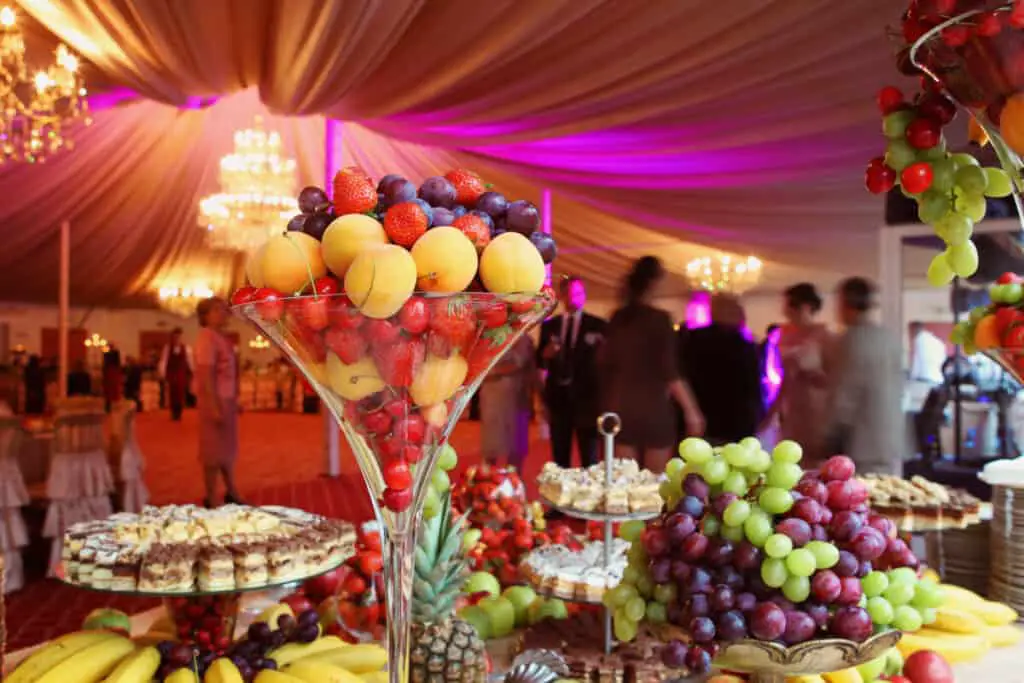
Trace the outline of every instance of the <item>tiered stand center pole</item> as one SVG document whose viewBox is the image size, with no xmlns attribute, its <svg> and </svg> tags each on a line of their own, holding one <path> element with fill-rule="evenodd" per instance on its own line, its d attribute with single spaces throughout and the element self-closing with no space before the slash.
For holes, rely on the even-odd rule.
<svg viewBox="0 0 1024 683">
<path fill-rule="evenodd" d="M 614 453 L 614 440 L 621 427 L 621 421 L 617 414 L 609 412 L 601 415 L 598 419 L 598 430 L 604 439 L 605 487 L 610 487 L 612 482 Z M 612 562 L 613 521 L 606 517 L 603 523 L 604 538 L 603 557 L 605 570 L 609 568 Z M 612 613 L 610 608 L 605 604 L 604 609 L 604 650 L 606 655 L 610 655 L 612 644 Z"/>
</svg>

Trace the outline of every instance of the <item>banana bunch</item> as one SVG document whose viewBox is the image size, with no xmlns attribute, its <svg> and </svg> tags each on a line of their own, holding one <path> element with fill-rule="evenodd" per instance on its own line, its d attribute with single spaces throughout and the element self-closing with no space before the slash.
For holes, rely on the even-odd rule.
<svg viewBox="0 0 1024 683">
<path fill-rule="evenodd" d="M 918 636 L 907 643 L 908 634 L 904 634 L 903 648 L 933 649 L 942 654 L 951 662 L 960 661 L 970 661 L 980 656 L 991 647 L 1004 647 L 1017 644 L 1021 640 L 1022 630 L 1013 623 L 1019 618 L 1017 612 L 1005 604 L 987 600 L 967 589 L 955 585 L 941 584 L 945 601 L 936 611 L 936 619 L 932 624 L 911 635 Z M 921 648 L 915 647 L 922 638 Z M 932 640 L 938 641 L 930 645 Z"/>
<path fill-rule="evenodd" d="M 159 655 L 147 648 L 136 650 L 136 645 L 129 639 L 109 631 L 78 631 L 60 637 L 43 646 L 23 661 L 6 679 L 10 683 L 66 683 L 71 680 L 80 683 L 97 683 L 104 680 L 110 680 L 118 683 L 150 681 L 159 663 Z M 124 677 L 141 671 L 142 678 L 130 678 Z M 153 654 L 156 654 L 156 665 L 149 669 Z"/>
</svg>

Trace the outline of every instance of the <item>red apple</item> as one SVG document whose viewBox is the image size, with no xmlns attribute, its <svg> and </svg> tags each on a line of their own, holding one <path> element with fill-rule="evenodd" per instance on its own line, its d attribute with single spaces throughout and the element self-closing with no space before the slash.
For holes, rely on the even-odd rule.
<svg viewBox="0 0 1024 683">
<path fill-rule="evenodd" d="M 287 604 L 295 614 L 300 614 L 300 613 L 308 610 L 315 609 L 314 603 L 304 595 L 297 593 L 295 593 L 284 598 L 281 602 Z"/>
<path fill-rule="evenodd" d="M 304 586 L 306 594 L 316 601 L 321 601 L 328 597 L 335 595 L 346 577 L 350 571 L 348 567 L 342 566 L 305 582 Z"/>
<path fill-rule="evenodd" d="M 949 663 L 939 653 L 929 650 L 922 650 L 914 653 L 904 661 L 903 674 L 911 683 L 954 683 L 955 679 L 953 671 Z"/>
</svg>

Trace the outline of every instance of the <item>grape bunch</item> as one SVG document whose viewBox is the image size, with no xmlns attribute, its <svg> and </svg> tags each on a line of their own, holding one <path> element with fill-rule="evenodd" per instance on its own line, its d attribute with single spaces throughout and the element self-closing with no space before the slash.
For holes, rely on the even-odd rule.
<svg viewBox="0 0 1024 683">
<path fill-rule="evenodd" d="M 854 462 L 846 456 L 833 456 L 816 471 L 804 471 L 799 464 L 803 450 L 793 441 L 782 441 L 769 455 L 753 437 L 715 450 L 704 440 L 689 438 L 679 446 L 680 457 L 668 463 L 662 490 L 667 505 L 661 517 L 649 523 L 629 522 L 621 525 L 620 536 L 631 543 L 622 582 L 605 595 L 605 605 L 614 611 L 614 634 L 620 640 L 632 640 L 640 621 L 668 622 L 689 631 L 691 643 L 671 642 L 661 650 L 665 666 L 706 673 L 721 643 L 748 638 L 793 645 L 826 634 L 860 642 L 883 629 L 915 630 L 933 621 L 942 597 L 937 583 L 917 580 L 918 561 L 889 519 L 870 513 L 867 488 L 855 478 Z"/>
<path fill-rule="evenodd" d="M 927 272 L 928 282 L 934 286 L 946 286 L 955 276 L 970 277 L 978 268 L 978 253 L 971 239 L 975 224 L 984 219 L 987 210 L 986 197 L 1007 197 L 1012 190 L 1010 177 L 1001 168 L 982 168 L 970 153 L 949 153 L 941 130 L 956 116 L 956 107 L 947 97 L 932 88 L 921 94 L 912 102 L 906 102 L 898 88 L 887 86 L 878 93 L 878 105 L 883 115 L 882 129 L 887 141 L 885 154 L 871 160 L 865 172 L 865 185 L 871 193 L 882 194 L 899 185 L 904 195 L 917 201 L 919 220 L 933 227 L 946 246 L 943 252 L 933 257 Z"/>
<path fill-rule="evenodd" d="M 451 481 L 448 473 L 458 465 L 458 458 L 455 450 L 447 441 L 440 449 L 436 465 L 431 477 L 430 485 L 425 494 L 423 515 L 425 519 L 433 519 L 440 511 L 444 497 L 451 489 Z"/>
</svg>

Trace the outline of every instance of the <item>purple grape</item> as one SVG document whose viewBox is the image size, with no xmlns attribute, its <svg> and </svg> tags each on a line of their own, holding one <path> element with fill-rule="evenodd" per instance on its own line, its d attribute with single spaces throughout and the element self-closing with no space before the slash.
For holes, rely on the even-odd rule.
<svg viewBox="0 0 1024 683">
<path fill-rule="evenodd" d="M 743 576 L 735 567 L 727 565 L 716 570 L 715 575 L 717 584 L 722 584 L 734 589 L 742 588 L 745 582 Z"/>
<path fill-rule="evenodd" d="M 319 636 L 319 628 L 318 624 L 314 622 L 299 626 L 295 632 L 295 641 L 302 643 L 310 643 L 316 640 Z"/>
<path fill-rule="evenodd" d="M 872 571 L 873 567 L 871 561 L 861 561 L 859 564 L 856 576 L 858 578 L 862 578 Z"/>
<path fill-rule="evenodd" d="M 238 666 L 239 673 L 243 681 L 247 681 L 248 682 L 253 680 L 255 673 L 251 665 L 247 662 L 239 665 Z"/>
<path fill-rule="evenodd" d="M 557 245 L 554 239 L 551 235 L 541 232 L 535 232 L 530 237 L 531 242 L 540 254 L 544 263 L 549 264 L 553 262 L 557 256 Z"/>
<path fill-rule="evenodd" d="M 842 511 L 834 516 L 829 526 L 833 540 L 839 542 L 846 542 L 852 539 L 864 524 L 862 516 L 851 511 Z"/>
<path fill-rule="evenodd" d="M 726 565 L 731 561 L 733 553 L 733 545 L 730 541 L 720 538 L 715 538 L 710 541 L 709 546 L 705 554 L 706 561 L 710 566 L 717 567 L 721 567 Z"/>
<path fill-rule="evenodd" d="M 714 514 L 720 518 L 723 516 L 726 509 L 731 503 L 738 499 L 738 497 L 735 493 L 725 492 L 715 496 L 712 502 L 712 509 Z"/>
<path fill-rule="evenodd" d="M 812 525 L 820 523 L 822 506 L 814 499 L 808 497 L 804 497 L 795 502 L 789 513 L 790 517 L 796 517 Z"/>
<path fill-rule="evenodd" d="M 479 217 L 488 227 L 489 231 L 493 232 L 495 225 L 494 221 L 490 215 L 483 211 L 476 209 L 467 212 L 463 208 L 463 213 Z M 460 207 L 456 207 L 457 210 Z"/>
<path fill-rule="evenodd" d="M 236 667 L 241 667 L 243 664 L 247 664 L 248 662 L 247 658 L 240 656 L 242 655 L 235 654 L 231 655 L 230 659 Z"/>
<path fill-rule="evenodd" d="M 708 616 L 710 613 L 710 605 L 708 596 L 703 594 L 698 593 L 690 596 L 687 606 L 687 616 L 691 619 L 697 617 Z"/>
<path fill-rule="evenodd" d="M 873 629 L 871 620 L 866 610 L 855 606 L 844 606 L 835 611 L 829 623 L 829 631 L 837 637 L 859 642 L 866 640 L 872 633 Z"/>
<path fill-rule="evenodd" d="M 759 640 L 770 641 L 775 640 L 782 636 L 786 626 L 786 619 L 784 611 L 777 605 L 771 602 L 762 602 L 755 607 L 750 618 L 750 630 L 753 636 Z"/>
<path fill-rule="evenodd" d="M 804 603 L 803 608 L 813 619 L 818 629 L 822 629 L 827 625 L 830 615 L 829 609 L 826 605 L 815 603 Z"/>
<path fill-rule="evenodd" d="M 708 538 L 699 532 L 695 532 L 683 540 L 679 547 L 679 552 L 681 559 L 693 562 L 701 558 L 707 549 L 708 545 Z"/>
<path fill-rule="evenodd" d="M 839 553 L 839 559 L 837 563 L 832 569 L 839 577 L 852 577 L 856 575 L 859 569 L 859 562 L 855 556 L 850 552 L 842 549 Z"/>
<path fill-rule="evenodd" d="M 308 609 L 298 614 L 298 624 L 302 626 L 311 624 L 315 625 L 319 623 L 320 619 L 319 613 L 314 609 Z"/>
<path fill-rule="evenodd" d="M 679 584 L 689 580 L 692 570 L 691 566 L 687 562 L 680 560 L 673 560 L 671 564 L 671 570 L 672 578 L 676 580 Z"/>
<path fill-rule="evenodd" d="M 733 554 L 733 562 L 738 569 L 743 570 L 748 570 L 760 567 L 761 559 L 761 550 L 746 540 L 742 540 L 736 547 Z"/>
<path fill-rule="evenodd" d="M 686 621 L 684 617 L 687 610 L 679 602 L 671 602 L 666 608 L 666 617 L 669 622 L 676 625 L 682 625 Z"/>
<path fill-rule="evenodd" d="M 658 584 L 667 583 L 671 578 L 671 566 L 672 562 L 667 558 L 660 558 L 652 563 L 650 569 L 651 579 Z"/>
<path fill-rule="evenodd" d="M 297 215 L 290 219 L 287 225 L 287 230 L 299 232 L 303 231 L 304 226 L 307 219 L 311 215 L 302 213 Z"/>
<path fill-rule="evenodd" d="M 522 234 L 527 237 L 538 230 L 541 224 L 541 216 L 535 205 L 525 200 L 517 200 L 508 205 L 506 216 L 507 229 Z"/>
<path fill-rule="evenodd" d="M 247 660 L 251 659 L 259 653 L 259 644 L 251 641 L 246 640 L 237 644 L 234 649 L 239 656 Z"/>
<path fill-rule="evenodd" d="M 710 653 L 703 647 L 694 646 L 690 648 L 685 660 L 685 665 L 691 672 L 702 674 L 709 672 L 712 665 L 712 659 Z"/>
<path fill-rule="evenodd" d="M 269 658 L 264 658 L 259 661 L 259 669 L 264 670 L 268 669 L 271 670 L 277 670 L 278 666 L 276 660 Z"/>
<path fill-rule="evenodd" d="M 682 498 L 676 506 L 675 511 L 687 514 L 695 519 L 701 518 L 704 514 L 705 506 L 703 501 L 695 496 L 687 495 Z"/>
<path fill-rule="evenodd" d="M 798 611 L 789 611 L 785 613 L 786 621 L 785 629 L 782 636 L 782 641 L 788 645 L 793 645 L 809 640 L 814 637 L 816 630 L 816 625 L 815 621 L 811 616 L 804 612 Z"/>
<path fill-rule="evenodd" d="M 457 218 L 467 214 L 468 212 L 465 206 L 461 205 L 455 205 L 452 210 L 455 217 Z M 488 214 L 488 225 L 493 227 L 493 220 L 490 220 L 490 216 Z"/>
<path fill-rule="evenodd" d="M 378 183 L 376 188 L 378 192 L 382 192 L 386 191 L 387 186 L 394 181 L 400 180 L 404 180 L 404 178 L 397 174 L 387 174 L 380 179 Z"/>
<path fill-rule="evenodd" d="M 475 208 L 488 214 L 495 220 L 505 217 L 508 207 L 508 201 L 502 194 L 492 191 L 487 191 L 480 195 L 477 201 Z"/>
<path fill-rule="evenodd" d="M 298 205 L 301 212 L 309 214 L 325 211 L 330 205 L 329 198 L 323 189 L 313 186 L 307 186 L 300 191 L 298 198 Z"/>
<path fill-rule="evenodd" d="M 702 644 L 713 642 L 715 635 L 715 627 L 714 623 L 710 618 L 706 617 L 696 617 L 689 623 L 689 632 L 694 642 Z"/>
<path fill-rule="evenodd" d="M 828 507 L 823 507 L 821 514 L 821 524 L 828 526 L 831 522 L 835 514 Z"/>
<path fill-rule="evenodd" d="M 295 617 L 290 614 L 282 614 L 277 618 L 277 622 L 278 629 L 286 634 L 294 629 L 297 624 Z"/>
<path fill-rule="evenodd" d="M 661 650 L 660 654 L 663 665 L 671 669 L 683 668 L 689 651 L 687 645 L 678 640 L 673 640 L 666 644 Z"/>
<path fill-rule="evenodd" d="M 312 215 L 307 218 L 304 224 L 303 232 L 320 241 L 330 224 L 335 220 L 335 216 L 329 213 L 318 213 Z"/>
<path fill-rule="evenodd" d="M 665 520 L 665 526 L 670 543 L 675 544 L 680 544 L 696 530 L 696 524 L 693 518 L 684 513 L 674 513 Z"/>
<path fill-rule="evenodd" d="M 385 186 L 383 192 L 391 205 L 414 200 L 417 198 L 417 188 L 412 182 L 403 178 L 398 178 Z"/>
<path fill-rule="evenodd" d="M 815 524 L 812 528 L 812 540 L 821 541 L 827 542 L 829 539 L 827 529 L 821 524 Z"/>
<path fill-rule="evenodd" d="M 769 601 L 776 605 L 785 612 L 791 610 L 795 608 L 792 602 L 786 598 L 782 595 L 776 593 Z"/>
<path fill-rule="evenodd" d="M 801 547 L 807 544 L 812 538 L 812 528 L 804 519 L 790 518 L 782 521 L 777 524 L 775 530 L 777 533 L 781 533 L 789 537 L 795 547 Z"/>
<path fill-rule="evenodd" d="M 815 600 L 825 604 L 833 602 L 839 597 L 842 587 L 840 579 L 834 572 L 826 569 L 816 572 L 811 580 L 811 593 Z"/>
<path fill-rule="evenodd" d="M 268 623 L 262 622 L 253 622 L 248 628 L 247 635 L 250 641 L 252 641 L 258 644 L 268 642 L 272 632 L 272 631 Z"/>
<path fill-rule="evenodd" d="M 733 609 L 735 605 L 735 594 L 732 588 L 726 585 L 719 585 L 714 588 L 709 600 L 711 607 L 714 612 L 726 612 Z"/>
<path fill-rule="evenodd" d="M 747 592 L 743 592 L 736 595 L 735 603 L 736 609 L 740 610 L 743 614 L 752 611 L 755 607 L 757 603 L 757 598 L 753 593 Z"/>
<path fill-rule="evenodd" d="M 432 210 L 432 226 L 451 226 L 456 217 L 453 212 L 449 209 L 442 207 L 434 207 Z"/>
<path fill-rule="evenodd" d="M 774 592 L 774 590 L 766 585 L 761 578 L 759 572 L 755 571 L 748 576 L 748 580 L 747 582 L 749 590 L 760 600 L 767 600 Z"/>
<path fill-rule="evenodd" d="M 689 592 L 693 594 L 699 594 L 708 593 L 712 590 L 712 585 L 710 573 L 705 569 L 701 567 L 694 567 L 689 580 L 688 587 Z"/>
<path fill-rule="evenodd" d="M 746 621 L 742 613 L 738 610 L 729 610 L 718 616 L 717 623 L 717 634 L 720 640 L 727 641 L 732 641 L 741 639 L 746 637 L 747 633 L 747 628 Z"/>
<path fill-rule="evenodd" d="M 645 551 L 650 558 L 657 558 L 667 553 L 669 546 L 667 535 L 662 527 L 650 526 L 642 534 L 641 539 Z"/>
<path fill-rule="evenodd" d="M 456 190 L 452 183 L 442 176 L 433 176 L 425 180 L 421 185 L 418 192 L 418 196 L 426 201 L 432 206 L 441 206 L 447 208 L 451 208 L 455 206 L 456 202 Z"/>
<path fill-rule="evenodd" d="M 689 496 L 693 496 L 700 500 L 707 500 L 710 493 L 710 489 L 708 485 L 701 476 L 695 473 L 688 473 L 683 481 L 683 491 Z"/>
<path fill-rule="evenodd" d="M 887 544 L 887 539 L 881 532 L 874 528 L 869 526 L 865 526 L 858 531 L 854 536 L 851 542 L 850 550 L 862 561 L 871 561 L 878 558 L 885 552 Z"/>
</svg>

